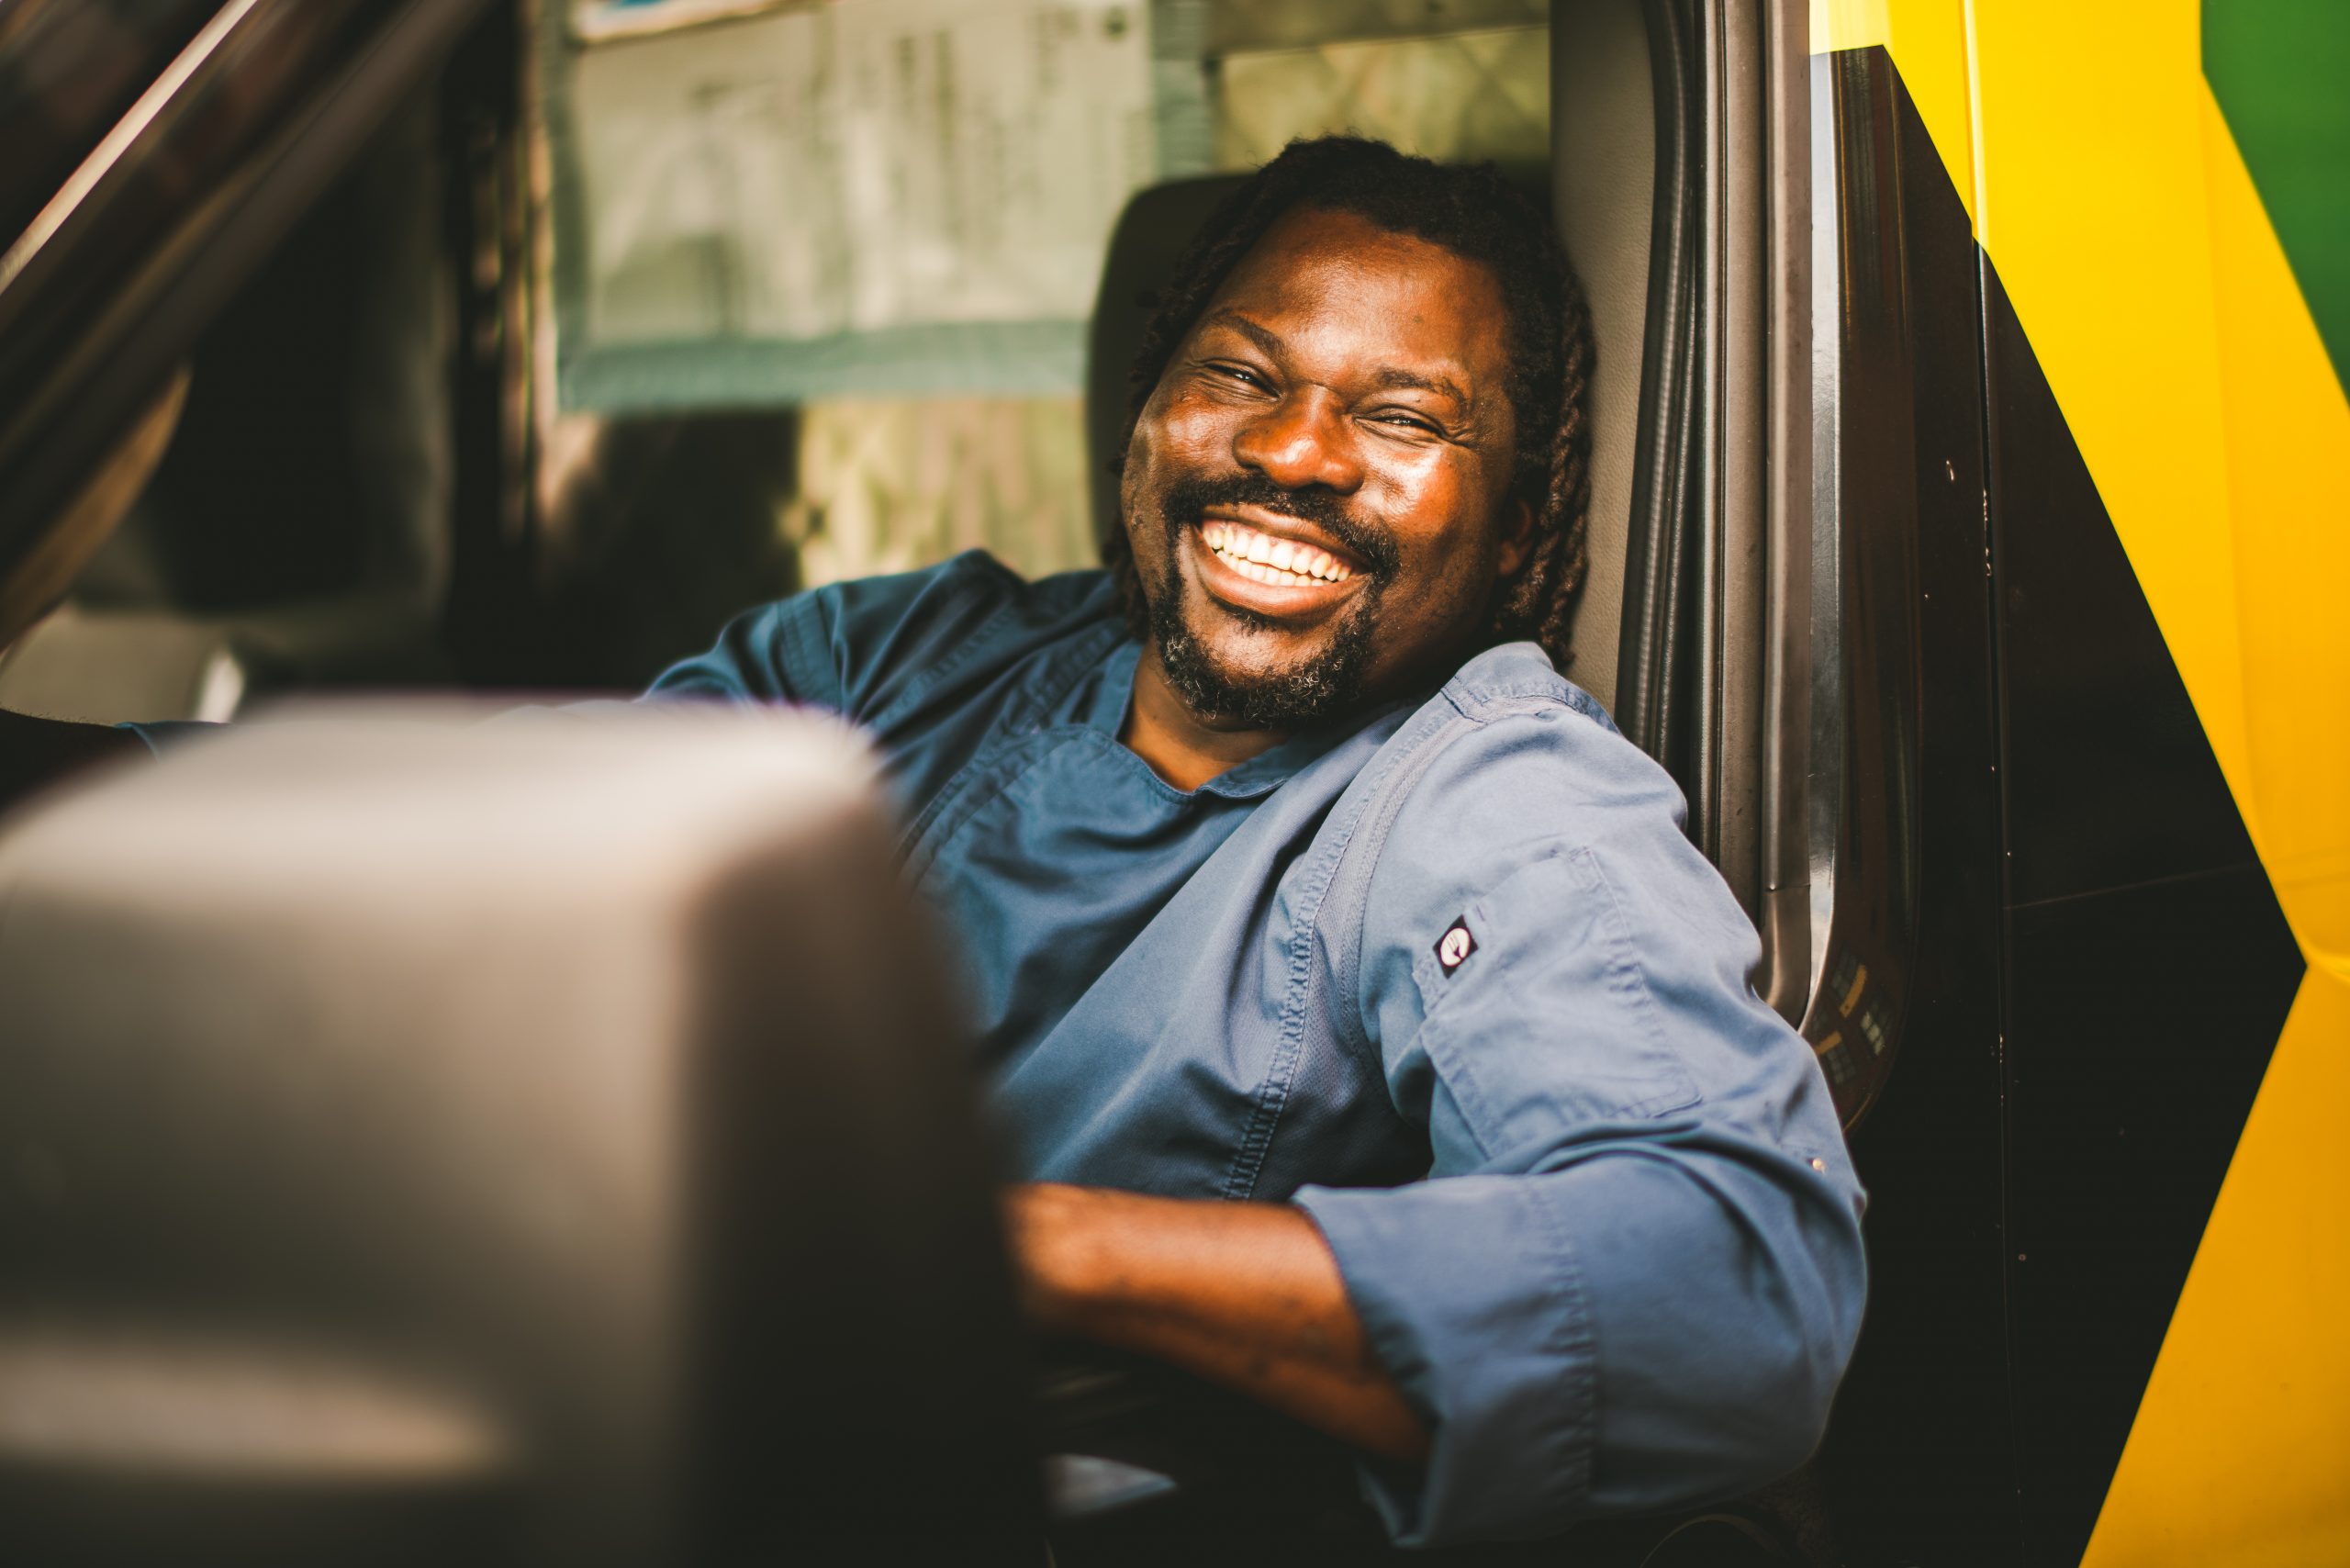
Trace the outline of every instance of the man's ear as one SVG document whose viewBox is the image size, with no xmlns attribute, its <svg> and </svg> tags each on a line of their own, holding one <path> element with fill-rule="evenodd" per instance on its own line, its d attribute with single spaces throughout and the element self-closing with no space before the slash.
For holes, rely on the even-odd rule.
<svg viewBox="0 0 2350 1568">
<path fill-rule="evenodd" d="M 1531 504 L 1522 497 L 1512 497 L 1505 505 L 1501 519 L 1502 533 L 1497 558 L 1496 578 L 1506 579 L 1516 575 L 1526 563 L 1532 551 L 1534 528 L 1534 512 Z"/>
</svg>

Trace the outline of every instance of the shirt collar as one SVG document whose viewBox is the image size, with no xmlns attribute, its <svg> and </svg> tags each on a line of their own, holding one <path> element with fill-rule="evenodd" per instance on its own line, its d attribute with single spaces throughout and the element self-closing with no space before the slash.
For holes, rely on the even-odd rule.
<svg viewBox="0 0 2350 1568">
<path fill-rule="evenodd" d="M 1200 785 L 1191 795 L 1222 799 L 1254 799 L 1269 794 L 1293 775 L 1369 724 L 1416 698 L 1381 704 L 1347 721 L 1300 733 Z M 1079 722 L 1116 739 L 1123 729 L 1142 651 L 1140 642 L 1129 636 L 1122 640 L 1104 660 L 1100 680 Z M 1148 765 L 1129 751 L 1136 767 L 1149 774 Z"/>
</svg>

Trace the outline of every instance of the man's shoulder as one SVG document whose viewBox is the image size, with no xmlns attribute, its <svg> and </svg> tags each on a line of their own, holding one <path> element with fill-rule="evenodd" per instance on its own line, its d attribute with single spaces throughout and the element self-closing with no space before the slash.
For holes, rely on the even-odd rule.
<svg viewBox="0 0 2350 1568">
<path fill-rule="evenodd" d="M 1120 623 L 1117 596 L 1107 573 L 1098 570 L 1063 573 L 1030 581 L 983 551 L 973 550 L 921 571 L 845 582 L 825 590 L 822 632 L 840 682 L 840 709 L 861 722 L 884 729 L 941 709 L 958 707 L 973 691 L 993 688 L 1009 674 Z"/>
<path fill-rule="evenodd" d="M 1626 745 L 1610 715 L 1598 700 L 1559 671 L 1545 652 L 1531 641 L 1517 641 L 1489 647 L 1469 659 L 1445 686 L 1438 699 L 1469 719 L 1484 721 L 1552 706 L 1562 708 L 1590 722 L 1607 736 Z"/>
<path fill-rule="evenodd" d="M 1393 803 L 1398 835 L 1435 853 L 1472 858 L 1484 848 L 1507 858 L 1532 851 L 1538 844 L 1586 842 L 1625 831 L 1634 822 L 1676 833 L 1684 804 L 1671 774 L 1619 732 L 1601 701 L 1559 672 L 1538 645 L 1521 641 L 1490 648 L 1469 659 L 1391 743 L 1421 754 L 1387 772 L 1402 796 Z"/>
<path fill-rule="evenodd" d="M 648 695 L 793 700 L 829 707 L 864 722 L 875 721 L 923 693 L 937 693 L 948 672 L 987 675 L 1119 620 L 1117 595 L 1106 572 L 1071 571 L 1031 582 L 982 551 L 973 550 L 927 568 L 827 584 L 744 612 L 728 624 L 711 651 L 673 666 L 655 681 Z"/>
<path fill-rule="evenodd" d="M 815 590 L 836 622 L 847 617 L 870 623 L 876 630 L 893 630 L 916 618 L 927 624 L 953 623 L 974 632 L 995 623 L 1009 629 L 1089 624 L 1116 611 L 1116 595 L 1108 574 L 1101 569 L 1068 571 L 1031 581 L 984 550 L 972 548 L 936 565 L 911 571 L 845 580 Z"/>
<path fill-rule="evenodd" d="M 1752 935 L 1715 871 L 1684 833 L 1684 800 L 1670 773 L 1618 731 L 1599 701 L 1560 674 L 1533 644 L 1514 644 L 1488 650 L 1469 661 L 1394 738 L 1407 747 L 1371 786 L 1389 796 L 1362 813 L 1371 831 L 1364 856 L 1363 941 L 1390 947 L 1424 971 L 1449 925 L 1457 920 L 1500 919 L 1565 923 L 1573 906 L 1602 890 L 1628 913 L 1672 909 L 1677 921 L 1706 924 L 1728 949 Z"/>
<path fill-rule="evenodd" d="M 984 551 L 972 550 L 923 571 L 842 584 L 827 614 L 827 634 L 842 675 L 845 711 L 868 723 L 882 724 L 944 703 L 952 706 L 968 691 L 990 684 L 1120 623 L 1117 596 L 1107 573 L 1096 569 L 1026 579 Z"/>
</svg>

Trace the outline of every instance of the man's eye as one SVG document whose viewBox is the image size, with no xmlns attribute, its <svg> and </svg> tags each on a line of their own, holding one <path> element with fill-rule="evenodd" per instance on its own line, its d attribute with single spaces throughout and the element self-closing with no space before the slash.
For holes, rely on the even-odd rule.
<svg viewBox="0 0 2350 1568">
<path fill-rule="evenodd" d="M 1430 421 L 1419 417 L 1390 410 L 1372 416 L 1374 422 L 1416 434 L 1433 435 L 1439 433 L 1436 426 Z"/>
<path fill-rule="evenodd" d="M 1208 367 L 1212 373 L 1252 388 L 1263 389 L 1267 385 L 1263 377 L 1248 366 L 1219 362 Z"/>
</svg>

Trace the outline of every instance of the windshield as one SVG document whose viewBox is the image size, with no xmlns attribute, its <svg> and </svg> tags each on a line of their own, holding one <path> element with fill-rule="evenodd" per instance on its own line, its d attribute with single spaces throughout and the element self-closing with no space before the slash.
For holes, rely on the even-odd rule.
<svg viewBox="0 0 2350 1568">
<path fill-rule="evenodd" d="M 22 0 L 0 12 L 0 144 L 10 151 L 0 165 L 0 236 L 18 237 L 216 12 L 215 0 Z"/>
</svg>

